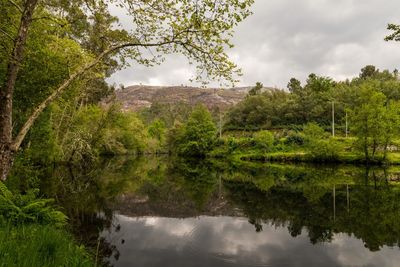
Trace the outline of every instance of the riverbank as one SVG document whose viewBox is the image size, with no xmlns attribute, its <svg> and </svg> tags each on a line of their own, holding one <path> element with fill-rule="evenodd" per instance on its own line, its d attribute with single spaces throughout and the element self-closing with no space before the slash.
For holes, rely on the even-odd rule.
<svg viewBox="0 0 400 267">
<path fill-rule="evenodd" d="M 318 140 L 313 144 L 292 144 L 287 142 L 287 138 L 263 143 L 253 138 L 237 138 L 229 137 L 220 142 L 208 155 L 211 158 L 223 158 L 230 161 L 280 162 L 285 163 L 324 163 L 343 164 L 366 165 L 400 165 L 400 152 L 396 151 L 387 152 L 386 158 L 383 157 L 383 153 L 379 151 L 373 159 L 366 160 L 365 155 L 355 148 L 355 138 L 346 138 L 340 137 L 327 140 Z"/>
<path fill-rule="evenodd" d="M 4 184 L 0 181 L 0 266 L 32 267 L 61 266 L 95 266 L 91 256 L 84 246 L 77 243 L 67 227 L 68 217 L 61 211 L 59 206 L 54 205 L 54 200 L 49 198 L 42 198 L 39 194 L 39 189 L 30 189 L 20 194 L 20 190 L 11 190 Z"/>
<path fill-rule="evenodd" d="M 16 226 L 10 226 L 4 224 L 0 226 L 0 255 L 1 261 L 0 266 L 5 266 L 10 267 L 14 266 L 23 267 L 41 267 L 66 266 L 77 267 L 96 266 L 86 249 L 82 246 L 77 245 L 72 236 L 65 229 L 59 229 L 49 225 L 32 224 Z"/>
<path fill-rule="evenodd" d="M 297 163 L 295 162 L 314 163 L 334 163 L 345 164 L 366 165 L 367 163 L 363 156 L 353 153 L 340 153 L 337 158 L 331 159 L 323 159 L 314 158 L 309 154 L 305 152 L 282 152 L 262 153 L 252 152 L 254 153 L 232 155 L 237 159 L 247 161 L 274 162 L 289 162 Z M 385 161 L 381 160 L 370 160 L 367 164 L 374 165 L 400 165 L 400 153 L 389 153 L 388 157 Z"/>
</svg>

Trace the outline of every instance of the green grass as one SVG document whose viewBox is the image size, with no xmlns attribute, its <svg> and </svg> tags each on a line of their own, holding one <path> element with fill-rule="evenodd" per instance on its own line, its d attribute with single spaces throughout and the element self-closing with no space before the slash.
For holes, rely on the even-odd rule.
<svg viewBox="0 0 400 267">
<path fill-rule="evenodd" d="M 271 152 L 267 152 L 260 149 L 249 139 L 231 138 L 233 146 L 229 147 L 230 144 L 225 140 L 213 149 L 208 155 L 211 158 L 225 158 L 231 161 L 249 161 L 272 162 L 297 162 L 316 163 L 320 162 L 327 163 L 364 164 L 366 164 L 363 153 L 356 150 L 354 146 L 355 138 L 353 137 L 335 137 L 334 140 L 336 147 L 336 157 L 332 158 L 314 157 L 308 152 L 306 147 L 301 145 L 284 145 L 284 138 L 281 138 L 279 143 L 273 147 Z M 388 153 L 386 160 L 384 162 L 382 153 L 379 153 L 375 160 L 368 163 L 371 165 L 400 165 L 400 152 L 394 151 Z M 396 140 L 396 145 L 400 146 L 400 140 Z"/>
<path fill-rule="evenodd" d="M 75 242 L 70 234 L 64 230 L 55 228 L 52 226 L 47 226 L 35 224 L 21 226 L 0 226 L 0 267 L 11 267 L 15 266 L 22 267 L 34 267 L 77 266 L 95 266 L 94 262 L 83 246 L 78 246 Z"/>
<path fill-rule="evenodd" d="M 319 162 L 317 159 L 314 159 L 304 152 L 297 151 L 293 152 L 275 152 L 267 153 L 252 151 L 247 152 L 243 152 L 232 155 L 237 159 L 247 161 L 277 162 Z M 349 152 L 340 152 L 337 159 L 333 160 L 327 160 L 323 162 L 330 162 L 352 164 L 366 164 L 362 154 L 357 153 Z M 390 152 L 392 153 L 388 153 L 388 159 L 384 162 L 378 161 L 374 162 L 370 162 L 371 165 L 400 165 L 400 153 Z"/>
</svg>

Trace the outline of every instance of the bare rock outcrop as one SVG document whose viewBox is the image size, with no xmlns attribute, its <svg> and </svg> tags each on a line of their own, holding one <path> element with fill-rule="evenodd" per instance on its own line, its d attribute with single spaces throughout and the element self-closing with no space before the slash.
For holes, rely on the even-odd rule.
<svg viewBox="0 0 400 267">
<path fill-rule="evenodd" d="M 150 107 L 154 103 L 170 104 L 183 103 L 194 105 L 201 103 L 205 105 L 210 109 L 217 108 L 224 110 L 241 101 L 247 94 L 250 87 L 240 87 L 228 89 L 214 88 L 205 88 L 181 86 L 154 86 L 134 85 L 122 89 L 116 90 L 116 100 L 121 103 L 123 110 L 128 111 L 136 111 L 146 107 Z"/>
</svg>

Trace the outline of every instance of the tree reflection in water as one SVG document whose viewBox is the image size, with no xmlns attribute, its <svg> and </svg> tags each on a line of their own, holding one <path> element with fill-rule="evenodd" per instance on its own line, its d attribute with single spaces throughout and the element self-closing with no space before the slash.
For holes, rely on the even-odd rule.
<svg viewBox="0 0 400 267">
<path fill-rule="evenodd" d="M 119 253 L 114 245 L 99 236 L 106 231 L 117 231 L 121 228 L 114 219 L 114 213 L 132 217 L 153 216 L 171 218 L 186 218 L 204 215 L 211 216 L 247 217 L 249 223 L 253 225 L 256 232 L 261 232 L 265 224 L 277 227 L 286 227 L 292 238 L 306 233 L 311 243 L 331 242 L 335 234 L 343 233 L 361 240 L 370 251 L 377 251 L 384 246 L 399 246 L 400 232 L 400 188 L 397 184 L 398 174 L 396 169 L 367 168 L 348 166 L 321 166 L 243 163 L 231 164 L 215 161 L 192 161 L 162 157 L 150 158 L 122 158 L 104 162 L 88 170 L 75 169 L 60 165 L 54 170 L 51 177 L 43 181 L 43 190 L 48 196 L 56 198 L 68 215 L 75 236 L 95 251 L 99 248 L 99 254 L 106 259 L 112 256 L 118 261 Z"/>
</svg>

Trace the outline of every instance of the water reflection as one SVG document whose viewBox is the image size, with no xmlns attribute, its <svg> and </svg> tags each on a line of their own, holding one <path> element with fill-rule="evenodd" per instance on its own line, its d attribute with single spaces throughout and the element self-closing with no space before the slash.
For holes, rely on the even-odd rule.
<svg viewBox="0 0 400 267">
<path fill-rule="evenodd" d="M 48 195 L 56 198 L 70 216 L 75 235 L 95 249 L 100 239 L 100 251 L 106 263 L 117 266 L 347 266 L 397 266 L 400 259 L 399 247 L 400 233 L 400 193 L 398 169 L 360 168 L 349 166 L 321 166 L 242 163 L 237 164 L 205 161 L 195 162 L 166 158 L 144 158 L 134 159 L 127 158 L 103 163 L 90 170 L 67 170 L 60 166 L 53 175 L 63 179 L 48 179 L 43 188 Z"/>
<path fill-rule="evenodd" d="M 335 234 L 331 242 L 312 245 L 305 234 L 301 234 L 294 238 L 290 235 L 284 227 L 276 227 L 271 224 L 263 224 L 263 231 L 257 234 L 245 218 L 223 217 L 203 217 L 180 219 L 173 218 L 151 217 L 132 218 L 118 214 L 115 219 L 121 226 L 121 231 L 117 233 L 112 231 L 103 233 L 107 240 L 115 244 L 120 254 L 118 260 L 112 258 L 110 262 L 116 266 L 397 266 L 400 259 L 400 254 L 397 249 L 395 250 L 384 247 L 380 253 L 374 253 L 363 247 L 362 242 L 345 234 Z"/>
</svg>

